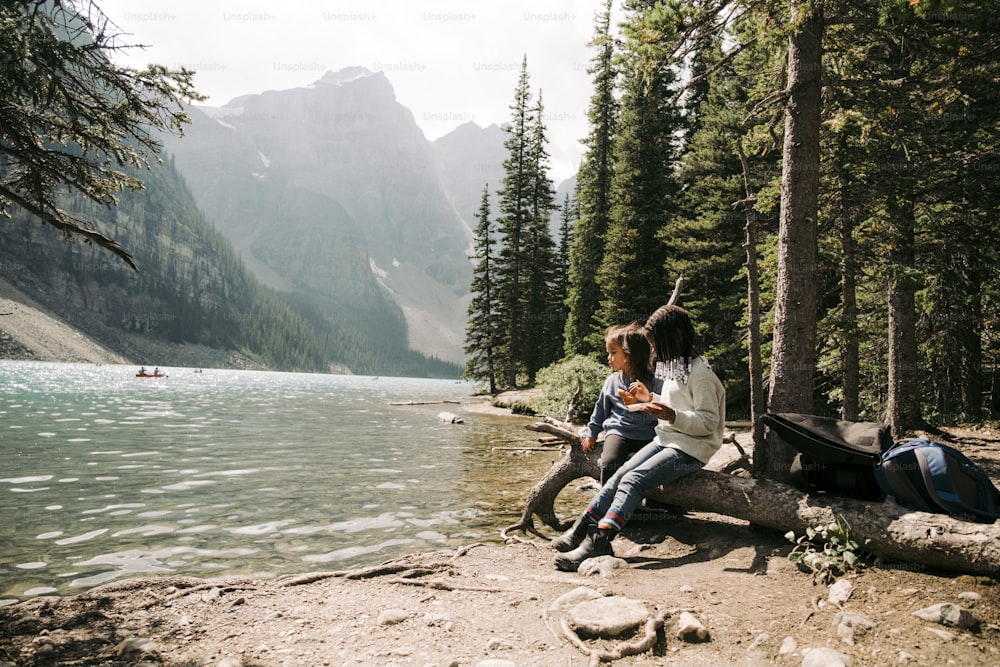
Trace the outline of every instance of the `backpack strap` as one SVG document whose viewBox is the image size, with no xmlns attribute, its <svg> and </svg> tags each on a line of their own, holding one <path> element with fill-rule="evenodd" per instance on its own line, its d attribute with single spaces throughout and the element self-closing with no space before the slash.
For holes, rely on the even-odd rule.
<svg viewBox="0 0 1000 667">
<path fill-rule="evenodd" d="M 906 499 L 899 504 L 906 504 L 919 511 L 931 512 L 936 511 L 930 505 L 920 491 L 901 467 L 893 465 L 883 465 L 878 469 L 890 488 L 884 489 L 886 493 L 900 499 Z"/>
<path fill-rule="evenodd" d="M 924 448 L 916 447 L 913 451 L 928 492 L 935 501 L 943 508 L 954 514 L 963 514 L 981 518 L 994 519 L 1000 516 L 996 511 L 996 491 L 991 482 L 972 465 L 965 471 L 961 459 L 951 459 L 947 451 L 940 448 Z M 965 475 L 975 482 L 977 497 L 975 502 L 985 504 L 985 508 L 967 503 L 956 490 L 952 474 Z"/>
<path fill-rule="evenodd" d="M 956 509 L 965 510 L 969 507 L 964 503 L 951 482 L 950 473 L 946 455 L 941 449 L 916 447 L 912 450 L 924 481 L 925 487 L 932 498 L 942 509 Z M 928 459 L 929 452 L 934 461 Z"/>
</svg>

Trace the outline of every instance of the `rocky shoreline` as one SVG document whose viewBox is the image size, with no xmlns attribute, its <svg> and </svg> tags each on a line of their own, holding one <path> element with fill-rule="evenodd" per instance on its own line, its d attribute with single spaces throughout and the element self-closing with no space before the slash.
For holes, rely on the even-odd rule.
<svg viewBox="0 0 1000 667">
<path fill-rule="evenodd" d="M 949 578 L 872 568 L 820 587 L 786 560 L 777 541 L 748 528 L 709 517 L 673 517 L 637 526 L 615 545 L 617 556 L 589 560 L 578 573 L 559 572 L 552 567 L 552 551 L 537 541 L 517 540 L 505 545 L 472 544 L 454 551 L 416 554 L 359 570 L 305 573 L 266 581 L 250 579 L 149 578 L 120 581 L 68 598 L 39 598 L 0 609 L 0 667 L 74 666 L 79 667 L 315 667 L 319 665 L 502 667 L 615 664 L 641 666 L 682 665 L 689 667 L 799 665 L 806 667 L 918 665 L 991 665 L 1000 663 L 995 586 L 988 580 L 970 577 Z"/>
</svg>

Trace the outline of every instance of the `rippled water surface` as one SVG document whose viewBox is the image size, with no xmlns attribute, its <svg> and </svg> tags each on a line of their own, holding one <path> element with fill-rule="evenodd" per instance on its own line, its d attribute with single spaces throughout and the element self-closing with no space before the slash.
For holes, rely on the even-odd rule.
<svg viewBox="0 0 1000 667">
<path fill-rule="evenodd" d="M 497 529 L 518 519 L 527 491 L 556 457 L 552 453 L 516 457 L 495 447 L 530 444 L 532 437 L 518 418 L 465 415 L 465 424 L 444 423 L 436 415 L 458 408 L 447 403 L 470 395 L 471 386 L 456 381 L 166 368 L 167 378 L 140 379 L 132 367 L 0 361 L 0 605 L 40 594 L 73 594 L 118 578 L 159 574 L 276 576 L 281 574 L 354 567 L 413 552 L 497 539 Z M 391 405 L 404 402 L 432 402 L 424 405 Z"/>
</svg>

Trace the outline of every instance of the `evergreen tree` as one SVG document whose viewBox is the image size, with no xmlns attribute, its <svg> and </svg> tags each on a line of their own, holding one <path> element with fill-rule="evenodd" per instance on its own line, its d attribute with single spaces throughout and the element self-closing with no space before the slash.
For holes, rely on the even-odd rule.
<svg viewBox="0 0 1000 667">
<path fill-rule="evenodd" d="M 738 145 L 746 148 L 750 189 L 756 194 L 749 204 L 760 235 L 775 231 L 775 209 L 758 193 L 769 188 L 774 191 L 778 156 L 764 126 L 766 120 L 746 113 L 756 92 L 755 79 L 759 74 L 761 60 L 767 56 L 758 48 L 749 48 L 730 60 L 721 51 L 722 35 L 707 34 L 696 37 L 692 75 L 704 74 L 686 98 L 685 124 L 688 136 L 678 174 L 681 191 L 677 215 L 661 233 L 671 271 L 685 278 L 684 306 L 696 315 L 699 332 L 710 347 L 707 351 L 714 367 L 727 388 L 728 411 L 735 416 L 749 413 L 749 394 L 745 321 L 748 289 L 741 270 L 746 260 L 746 207 L 736 205 L 747 197 Z M 742 17 L 732 28 L 742 43 L 757 39 L 758 31 L 748 17 Z M 758 285 L 757 300 L 767 302 L 763 299 Z"/>
<path fill-rule="evenodd" d="M 561 358 L 563 321 L 562 316 L 562 298 L 556 288 L 559 267 L 556 255 L 556 247 L 550 231 L 550 220 L 556 203 L 552 182 L 548 175 L 548 161 L 542 96 L 539 92 L 527 143 L 527 163 L 530 173 L 529 179 L 531 184 L 527 236 L 523 251 L 525 259 L 523 284 L 526 292 L 527 335 L 531 342 L 525 346 L 523 360 L 528 386 L 533 385 L 537 371 Z"/>
<path fill-rule="evenodd" d="M 987 155 L 995 156 L 1000 142 L 1000 106 L 994 74 L 1000 70 L 1000 42 L 995 14 L 984 2 L 963 2 L 961 12 L 949 13 L 926 6 L 912 6 L 913 21 L 904 34 L 915 47 L 913 72 L 915 117 L 913 123 L 923 147 L 915 265 L 910 271 L 924 276 L 915 295 L 920 386 L 927 388 L 916 397 L 923 400 L 923 415 L 946 416 L 951 419 L 978 420 L 983 416 L 983 394 L 988 385 L 984 356 L 986 332 L 996 316 L 996 301 L 990 298 L 990 283 L 995 284 L 998 249 L 997 211 L 1000 200 L 995 183 L 995 174 L 981 168 Z"/>
<path fill-rule="evenodd" d="M 578 173 L 576 196 L 579 213 L 571 246 L 566 300 L 568 312 L 564 332 L 564 351 L 567 356 L 597 354 L 603 351 L 603 333 L 598 317 L 602 295 L 597 276 L 604 252 L 604 238 L 610 222 L 613 152 L 618 110 L 616 95 L 617 74 L 614 43 L 610 31 L 611 0 L 606 0 L 603 10 L 595 18 L 595 36 L 591 44 L 597 52 L 588 71 L 594 78 L 594 90 L 588 109 L 589 133 L 583 142 L 587 150 Z"/>
<path fill-rule="evenodd" d="M 821 110 L 822 38 L 824 23 L 823 5 L 803 0 L 789 0 L 788 35 L 782 161 L 781 202 L 779 225 L 778 265 L 773 326 L 772 356 L 768 392 L 768 411 L 813 413 L 817 329 L 817 309 L 819 154 Z M 787 481 L 794 450 L 773 434 L 755 448 L 754 475 Z"/>
<path fill-rule="evenodd" d="M 504 177 L 499 194 L 499 214 L 500 248 L 495 265 L 499 327 L 496 350 L 498 357 L 498 382 L 505 388 L 517 387 L 524 367 L 528 346 L 533 344 L 529 328 L 529 313 L 527 304 L 528 286 L 525 282 L 527 269 L 527 247 L 533 215 L 533 201 L 536 185 L 529 147 L 531 129 L 534 123 L 534 114 L 530 104 L 529 76 L 526 56 L 523 60 L 511 107 L 512 121 L 507 128 L 508 135 L 504 144 L 509 156 L 504 161 Z"/>
<path fill-rule="evenodd" d="M 557 318 L 558 322 L 566 322 L 568 315 L 567 296 L 568 292 L 571 248 L 573 240 L 573 233 L 575 224 L 579 217 L 577 205 L 570 194 L 566 193 L 560 212 L 559 225 L 559 233 L 557 245 L 554 284 Z"/>
<path fill-rule="evenodd" d="M 465 353 L 470 355 L 466 363 L 465 377 L 470 380 L 487 382 L 490 394 L 495 394 L 497 390 L 495 359 L 498 321 L 495 316 L 496 304 L 495 300 L 493 254 L 494 245 L 493 228 L 490 218 L 489 189 L 487 184 L 483 190 L 481 203 L 477 216 L 478 223 L 475 231 L 474 242 L 476 264 L 470 288 L 472 296 L 468 310 L 469 317 L 466 329 Z"/>
<path fill-rule="evenodd" d="M 967 3 L 961 14 L 936 11 L 931 5 L 889 6 L 874 2 L 861 7 L 846 4 L 837 11 L 838 20 L 828 29 L 827 66 L 832 71 L 830 126 L 836 134 L 828 190 L 842 190 L 840 217 L 854 226 L 861 241 L 859 260 L 871 266 L 856 287 L 858 318 L 849 316 L 852 300 L 844 299 L 845 336 L 856 337 L 860 360 L 857 384 L 866 390 L 855 400 L 879 419 L 886 413 L 897 433 L 921 424 L 926 414 L 978 415 L 982 407 L 984 333 L 981 324 L 988 317 L 990 282 L 970 258 L 991 257 L 996 244 L 994 188 L 986 185 L 987 175 L 975 166 L 996 149 L 997 89 L 985 83 L 998 66 L 998 44 L 988 11 L 979 3 Z M 849 380 L 844 382 L 845 405 L 853 388 Z M 845 371 L 852 369 L 852 357 L 840 359 Z M 881 18 L 873 27 L 872 14 Z"/>
<path fill-rule="evenodd" d="M 658 236 L 661 229 L 667 226 L 676 212 L 677 188 L 675 176 L 678 157 L 678 135 L 682 126 L 679 110 L 673 101 L 675 76 L 671 63 L 663 60 L 665 54 L 650 45 L 657 43 L 650 36 L 645 14 L 656 2 L 632 2 L 633 13 L 626 26 L 626 38 L 623 48 L 623 89 L 620 114 L 615 138 L 610 223 L 604 241 L 604 254 L 598 273 L 598 281 L 602 295 L 598 317 L 599 329 L 636 320 L 642 320 L 668 299 L 674 278 L 666 265 L 665 246 Z"/>
</svg>

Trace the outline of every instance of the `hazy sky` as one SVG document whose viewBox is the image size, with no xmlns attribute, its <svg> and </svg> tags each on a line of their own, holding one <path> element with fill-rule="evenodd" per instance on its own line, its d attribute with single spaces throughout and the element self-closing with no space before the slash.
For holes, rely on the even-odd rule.
<svg viewBox="0 0 1000 667">
<path fill-rule="evenodd" d="M 196 69 L 195 87 L 210 98 L 204 104 L 219 107 L 238 95 L 307 86 L 328 71 L 359 65 L 386 74 L 400 103 L 409 108 L 427 138 L 433 140 L 469 120 L 483 127 L 507 122 L 522 59 L 526 55 L 533 99 L 541 88 L 555 183 L 573 174 L 583 153 L 579 141 L 587 133 L 586 109 L 593 89 L 587 69 L 595 51 L 587 46 L 594 33 L 594 15 L 604 4 L 603 0 L 314 0 L 96 0 L 99 7 L 123 31 L 126 43 L 148 45 L 145 50 L 133 49 L 125 61 L 137 66 L 152 62 Z"/>
</svg>

